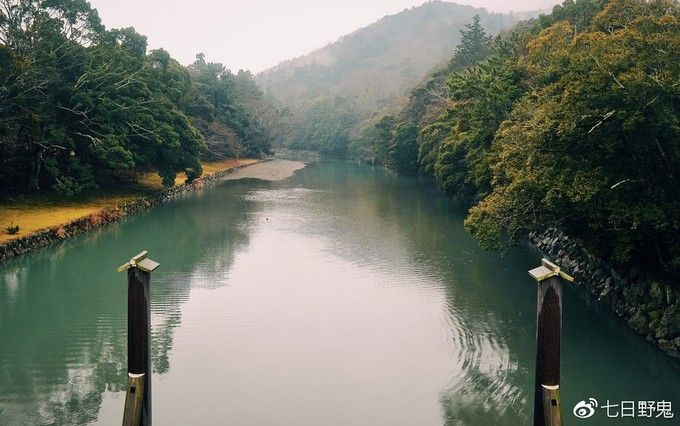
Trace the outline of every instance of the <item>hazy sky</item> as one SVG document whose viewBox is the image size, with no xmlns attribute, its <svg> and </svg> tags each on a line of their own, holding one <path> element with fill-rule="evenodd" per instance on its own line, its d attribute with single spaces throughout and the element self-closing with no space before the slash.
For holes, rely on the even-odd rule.
<svg viewBox="0 0 680 426">
<path fill-rule="evenodd" d="M 198 52 L 204 52 L 208 60 L 221 62 L 234 71 L 241 68 L 259 72 L 278 63 L 283 60 L 302 55 L 336 40 L 341 36 L 371 23 L 385 15 L 397 13 L 405 8 L 422 4 L 424 0 L 231 0 L 224 1 L 214 0 L 189 1 L 185 0 L 90 0 L 91 5 L 98 9 L 104 24 L 109 28 L 133 26 L 139 32 L 147 36 L 150 48 L 164 47 L 176 59 L 185 64 L 191 63 Z M 556 4 L 559 0 L 458 0 L 458 4 L 468 4 L 494 11 L 527 10 L 542 9 Z"/>
</svg>

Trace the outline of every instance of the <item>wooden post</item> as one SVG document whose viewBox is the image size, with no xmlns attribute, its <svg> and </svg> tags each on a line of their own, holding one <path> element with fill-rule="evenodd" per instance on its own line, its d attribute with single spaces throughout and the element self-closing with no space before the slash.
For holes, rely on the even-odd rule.
<svg viewBox="0 0 680 426">
<path fill-rule="evenodd" d="M 561 271 L 559 267 L 547 260 L 542 258 L 542 265 L 528 272 L 538 282 L 537 299 L 536 346 L 535 384 L 534 389 L 534 426 L 545 426 L 562 425 L 561 412 L 560 385 L 560 364 L 562 309 L 562 279 L 573 281 L 572 277 Z"/>
<path fill-rule="evenodd" d="M 534 425 L 551 425 L 555 424 L 546 422 L 545 406 L 543 402 L 545 386 L 549 386 L 552 391 L 552 395 L 556 397 L 555 404 L 550 406 L 559 408 L 560 361 L 561 337 L 562 284 L 559 277 L 555 276 L 538 282 L 537 313 L 536 343 L 535 387 L 534 406 Z"/>
<path fill-rule="evenodd" d="M 124 413 L 122 425 L 125 426 L 137 426 L 141 424 L 143 407 L 145 374 L 136 374 L 128 373 L 128 386 L 126 395 Z"/>
<path fill-rule="evenodd" d="M 146 426 L 151 424 L 151 370 L 150 347 L 150 273 L 160 265 L 148 258 L 145 250 L 133 258 L 127 263 L 118 268 L 118 272 L 127 270 L 128 280 L 128 385 L 123 420 L 123 426 Z"/>
<path fill-rule="evenodd" d="M 128 374 L 140 374 L 145 377 L 143 389 L 140 425 L 149 425 L 151 421 L 151 378 L 150 345 L 150 297 L 149 288 L 150 274 L 136 267 L 132 267 L 127 270 L 128 278 Z"/>
<path fill-rule="evenodd" d="M 545 425 L 562 425 L 561 410 L 561 402 L 559 385 L 541 385 L 542 394 L 543 416 Z"/>
</svg>

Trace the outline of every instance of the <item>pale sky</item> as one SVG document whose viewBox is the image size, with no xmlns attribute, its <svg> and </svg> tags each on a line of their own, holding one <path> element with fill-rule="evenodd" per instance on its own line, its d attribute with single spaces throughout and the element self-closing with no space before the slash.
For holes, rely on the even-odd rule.
<svg viewBox="0 0 680 426">
<path fill-rule="evenodd" d="M 283 60 L 303 55 L 334 41 L 340 37 L 375 21 L 386 15 L 396 13 L 404 9 L 422 4 L 424 0 L 232 0 L 225 1 L 213 0 L 192 1 L 181 0 L 90 0 L 91 5 L 97 9 L 106 28 L 134 27 L 139 33 L 146 35 L 151 49 L 162 47 L 181 63 L 186 64 L 193 62 L 196 53 L 204 52 L 208 61 L 221 62 L 234 71 L 248 69 L 256 73 L 277 64 Z M 555 5 L 560 0 L 458 0 L 458 4 L 467 4 L 500 12 L 542 9 Z"/>
</svg>

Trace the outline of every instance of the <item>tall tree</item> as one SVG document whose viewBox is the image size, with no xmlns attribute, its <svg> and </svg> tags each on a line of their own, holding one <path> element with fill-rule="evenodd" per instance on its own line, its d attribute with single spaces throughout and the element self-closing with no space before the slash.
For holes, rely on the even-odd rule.
<svg viewBox="0 0 680 426">
<path fill-rule="evenodd" d="M 27 188 L 32 191 L 39 191 L 41 174 L 44 165 L 60 154 L 68 153 L 71 143 L 55 116 L 58 110 L 57 105 L 69 78 L 76 73 L 83 47 L 97 41 L 103 29 L 96 11 L 86 1 L 46 1 L 30 0 L 24 1 L 0 0 L 0 43 L 3 47 L 3 63 L 0 71 L 0 121 L 0 141 L 4 157 L 10 158 L 15 166 L 12 175 L 16 177 L 24 177 Z"/>
<path fill-rule="evenodd" d="M 487 35 L 480 22 L 480 15 L 475 15 L 472 19 L 471 23 L 465 25 L 464 29 L 460 30 L 461 40 L 456 48 L 455 53 L 450 65 L 452 69 L 462 69 L 477 63 L 483 60 L 490 54 L 492 38 Z"/>
</svg>

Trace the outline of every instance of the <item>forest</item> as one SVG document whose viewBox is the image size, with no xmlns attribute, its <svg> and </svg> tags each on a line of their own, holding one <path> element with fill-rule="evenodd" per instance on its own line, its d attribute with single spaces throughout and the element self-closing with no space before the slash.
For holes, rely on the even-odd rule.
<svg viewBox="0 0 680 426">
<path fill-rule="evenodd" d="M 577 423 L 592 416 L 592 424 L 661 422 L 677 417 L 680 392 L 680 7 L 678 0 L 402 0 L 344 1 L 0 0 L 0 425 L 153 424 L 166 425 L 513 425 Z M 497 10 L 554 5 L 551 9 L 504 14 L 453 2 L 485 4 Z M 335 42 L 260 72 L 261 68 L 335 38 Z M 225 64 L 243 64 L 259 72 L 229 69 Z"/>
<path fill-rule="evenodd" d="M 461 31 L 462 39 L 449 63 L 434 70 L 411 93 L 399 112 L 378 111 L 352 135 L 349 154 L 364 161 L 387 166 L 399 172 L 431 176 L 439 186 L 470 207 L 465 226 L 487 248 L 501 249 L 552 227 L 583 240 L 593 252 L 617 265 L 644 268 L 655 276 L 677 277 L 680 270 L 680 30 L 678 2 L 663 0 L 568 0 L 554 8 L 552 13 L 524 22 L 510 32 L 490 38 L 477 17 Z"/>
<path fill-rule="evenodd" d="M 277 66 L 256 75 L 255 79 L 272 101 L 286 110 L 286 127 L 277 142 L 288 147 L 317 150 L 324 157 L 341 158 L 346 156 L 352 133 L 375 109 L 392 108 L 432 67 L 449 59 L 460 39 L 459 30 L 477 14 L 488 33 L 496 34 L 535 13 L 496 13 L 466 5 L 440 1 L 429 1 L 423 4 L 383 18 L 306 55 L 285 61 Z"/>
<path fill-rule="evenodd" d="M 272 136 L 277 130 L 280 112 L 266 101 L 250 72 L 241 70 L 234 74 L 219 63 L 206 62 L 204 55 L 198 54 L 194 63 L 188 67 L 183 66 L 162 49 L 148 51 L 146 37 L 131 28 L 105 29 L 97 13 L 86 1 L 48 0 L 0 0 L 0 194 L 54 191 L 66 197 L 115 183 L 117 173 L 156 172 L 165 186 L 172 186 L 178 173 L 185 173 L 189 182 L 202 174 L 201 159 L 244 156 L 257 157 L 270 153 Z"/>
<path fill-rule="evenodd" d="M 262 90 L 248 70 L 234 73 L 198 54 L 194 63 L 185 68 L 162 49 L 148 50 L 146 38 L 132 28 L 106 29 L 87 1 L 45 0 L 0 0 L 0 194 L 47 192 L 71 196 L 114 184 L 120 174 L 157 173 L 165 186 L 172 186 L 180 172 L 190 181 L 201 175 L 201 160 L 243 156 L 256 157 L 271 153 L 272 140 L 320 151 L 323 155 L 356 158 L 403 173 L 429 176 L 470 209 L 465 225 L 487 248 L 502 249 L 550 227 L 559 229 L 586 242 L 594 252 L 619 265 L 636 265 L 666 276 L 680 273 L 680 113 L 680 50 L 679 5 L 672 0 L 567 0 L 547 14 L 521 22 L 511 30 L 500 31 L 518 20 L 518 16 L 472 14 L 476 9 L 437 2 L 384 19 L 294 63 L 312 61 L 297 68 L 290 62 L 257 77 L 266 90 Z M 400 101 L 372 83 L 380 73 L 392 76 L 391 89 L 413 80 L 415 65 L 397 55 L 402 49 L 390 47 L 383 36 L 406 22 L 424 22 L 446 9 L 448 13 L 428 36 L 443 38 L 442 28 L 462 17 L 469 21 L 455 38 L 459 42 L 452 57 L 436 67 Z M 291 90 L 301 97 L 296 105 L 276 105 L 264 92 Z M 446 46 L 422 54 L 433 63 Z M 401 34 L 395 45 L 404 47 L 409 33 Z M 377 58 L 384 58 L 394 74 L 379 66 Z M 324 93 L 325 79 L 338 83 Z M 332 63 L 320 74 L 324 57 Z M 320 81 L 307 87 L 309 77 Z"/>
</svg>

